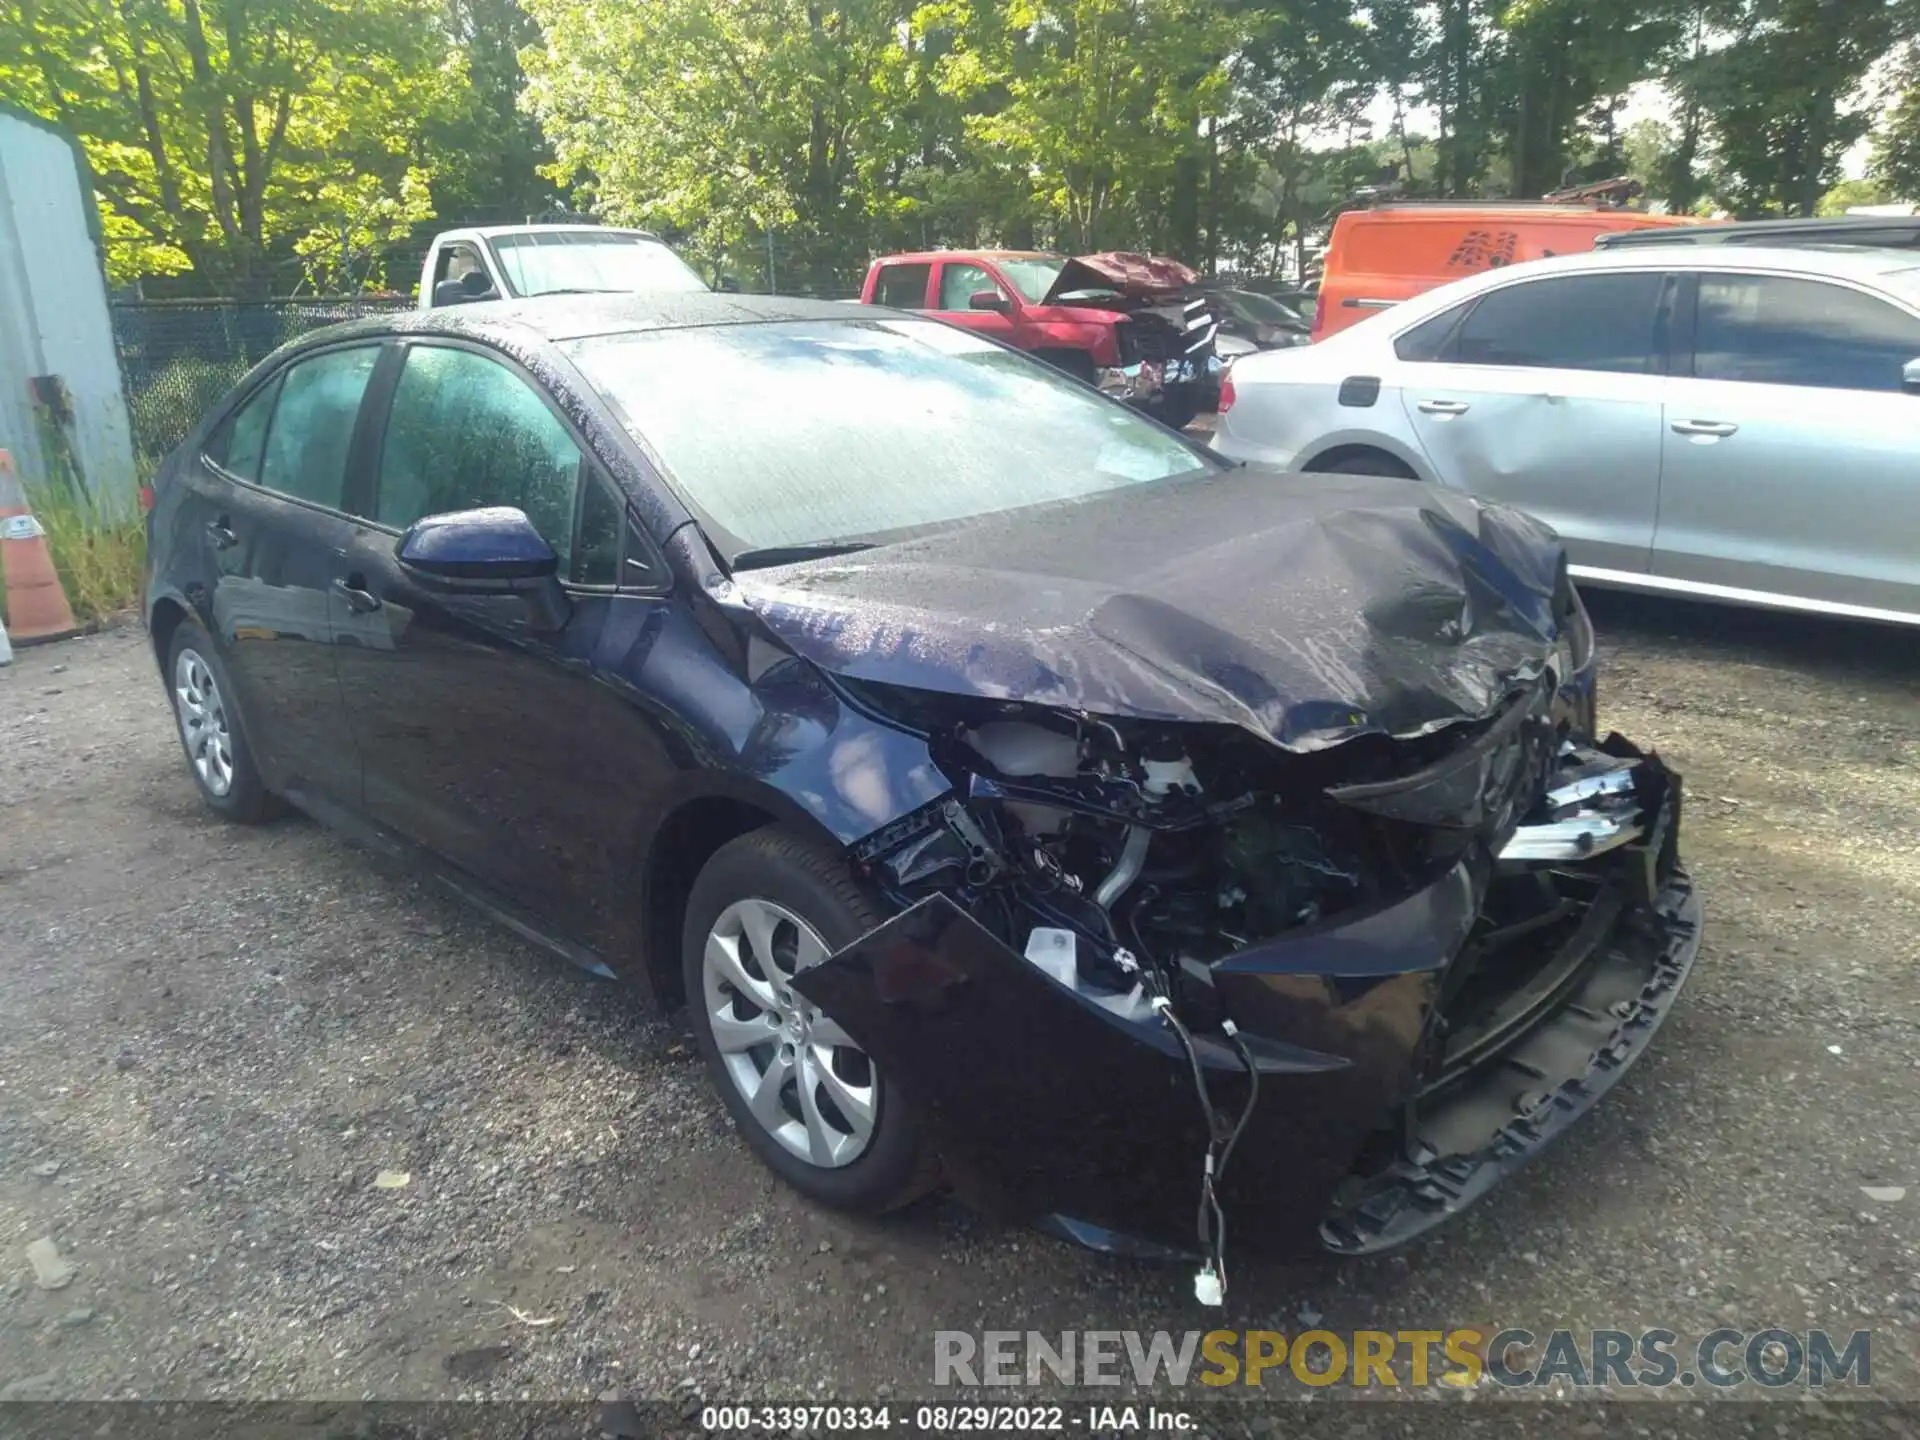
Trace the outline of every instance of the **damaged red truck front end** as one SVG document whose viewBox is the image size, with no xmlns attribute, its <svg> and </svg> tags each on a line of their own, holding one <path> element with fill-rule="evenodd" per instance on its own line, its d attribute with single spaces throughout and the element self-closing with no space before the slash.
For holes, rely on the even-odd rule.
<svg viewBox="0 0 1920 1440">
<path fill-rule="evenodd" d="M 942 251 L 885 256 L 871 263 L 862 291 L 862 303 L 937 312 L 940 318 L 1046 360 L 1177 429 L 1217 404 L 1221 370 L 1214 346 L 1220 319 L 1196 272 L 1171 258 L 1116 251 L 1070 257 L 1040 251 Z"/>
</svg>

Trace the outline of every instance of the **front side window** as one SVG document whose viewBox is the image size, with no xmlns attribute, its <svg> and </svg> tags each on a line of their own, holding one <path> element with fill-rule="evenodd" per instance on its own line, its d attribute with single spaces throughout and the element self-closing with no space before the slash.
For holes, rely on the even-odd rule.
<svg viewBox="0 0 1920 1440">
<path fill-rule="evenodd" d="M 1786 276 L 1700 274 L 1693 373 L 1700 378 L 1798 386 L 1892 392 L 1902 390 L 1903 366 L 1920 356 L 1920 321 L 1889 303 L 1840 285 Z"/>
<path fill-rule="evenodd" d="M 565 427 L 527 382 L 498 362 L 474 351 L 418 344 L 408 351 L 387 422 L 378 473 L 375 519 L 399 530 L 426 516 L 491 506 L 519 507 L 561 558 L 561 574 L 569 574 L 575 497 L 583 457 Z"/>
<path fill-rule="evenodd" d="M 1220 469 L 1187 443 L 1053 368 L 939 321 L 902 319 L 762 323 L 603 336 L 572 342 L 567 352 L 630 429 L 657 457 L 668 480 L 731 560 L 748 551 L 867 543 L 937 529 L 971 518 L 1143 484 L 1197 481 Z"/>
<path fill-rule="evenodd" d="M 292 364 L 285 373 L 267 430 L 258 483 L 276 492 L 335 509 L 344 508 L 347 461 L 361 401 L 379 353 L 375 345 L 326 352 Z"/>
<path fill-rule="evenodd" d="M 469 273 L 485 273 L 485 267 L 478 252 L 472 245 L 462 242 L 455 242 L 444 247 L 439 260 L 435 283 L 450 281 L 462 281 Z"/>
<path fill-rule="evenodd" d="M 674 293 L 706 292 L 710 287 L 671 248 L 657 240 L 614 232 L 534 232 L 493 237 L 490 242 L 511 292 L 520 297 L 579 292 Z"/>
<path fill-rule="evenodd" d="M 970 263 L 950 262 L 943 266 L 941 284 L 939 309 L 943 311 L 969 311 L 972 294 L 981 291 L 1000 293 L 999 285 L 984 268 Z"/>
<path fill-rule="evenodd" d="M 1482 296 L 1458 328 L 1443 358 L 1457 363 L 1643 374 L 1657 372 L 1656 320 L 1664 277 L 1656 272 L 1565 275 L 1503 287 Z"/>
<path fill-rule="evenodd" d="M 267 430 L 279 384 L 277 378 L 261 386 L 243 406 L 221 426 L 206 448 L 208 456 L 230 473 L 251 482 L 257 482 Z"/>
<path fill-rule="evenodd" d="M 926 295 L 931 269 L 930 264 L 901 264 L 882 267 L 878 275 L 873 303 L 879 306 L 900 309 L 926 309 Z"/>
</svg>

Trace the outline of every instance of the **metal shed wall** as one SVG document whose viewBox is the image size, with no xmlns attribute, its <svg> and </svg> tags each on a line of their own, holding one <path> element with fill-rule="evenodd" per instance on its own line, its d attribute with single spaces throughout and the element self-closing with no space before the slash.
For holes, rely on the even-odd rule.
<svg viewBox="0 0 1920 1440">
<path fill-rule="evenodd" d="M 72 403 L 71 447 L 94 503 L 113 511 L 130 512 L 138 501 L 129 424 L 107 301 L 98 213 L 84 156 L 71 136 L 27 113 L 0 104 L 0 448 L 11 450 L 28 484 L 43 483 L 50 477 L 30 386 L 34 376 L 55 375 L 63 381 Z"/>
</svg>

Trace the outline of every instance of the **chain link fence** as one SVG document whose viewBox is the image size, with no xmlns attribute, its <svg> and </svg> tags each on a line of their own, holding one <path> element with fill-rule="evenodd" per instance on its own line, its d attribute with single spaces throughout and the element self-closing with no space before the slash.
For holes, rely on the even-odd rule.
<svg viewBox="0 0 1920 1440">
<path fill-rule="evenodd" d="M 112 306 L 113 331 L 125 384 L 137 459 L 142 473 L 147 473 L 187 436 L 197 422 L 254 364 L 280 346 L 314 329 L 369 315 L 411 308 L 411 302 L 402 298 L 346 297 L 251 302 L 213 300 L 124 302 Z"/>
</svg>

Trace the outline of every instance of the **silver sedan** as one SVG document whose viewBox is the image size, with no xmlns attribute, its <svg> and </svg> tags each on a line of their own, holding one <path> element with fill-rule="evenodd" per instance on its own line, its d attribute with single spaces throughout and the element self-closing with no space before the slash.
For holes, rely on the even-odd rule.
<svg viewBox="0 0 1920 1440">
<path fill-rule="evenodd" d="M 1248 356 L 1233 367 L 1213 444 L 1225 454 L 1287 470 L 1402 474 L 1529 510 L 1559 530 L 1583 583 L 1920 625 L 1920 258 L 1913 251 L 1648 246 L 1559 257 L 1493 271 L 1422 295 L 1307 348 Z"/>
</svg>

